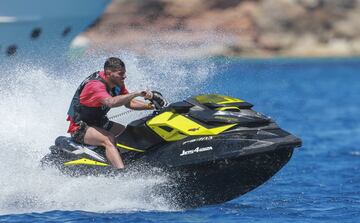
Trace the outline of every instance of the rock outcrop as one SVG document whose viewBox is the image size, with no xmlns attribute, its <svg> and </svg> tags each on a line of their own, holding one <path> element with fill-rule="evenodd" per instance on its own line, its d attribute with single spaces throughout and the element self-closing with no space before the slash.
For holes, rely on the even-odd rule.
<svg viewBox="0 0 360 223">
<path fill-rule="evenodd" d="M 82 35 L 90 39 L 91 49 L 102 48 L 109 49 L 119 48 L 149 55 L 161 52 L 189 57 L 226 55 L 231 56 L 260 57 L 275 56 L 313 57 L 349 56 L 360 55 L 360 0 L 219 0 L 116 0 L 111 4 L 106 12 L 98 22 Z"/>
</svg>

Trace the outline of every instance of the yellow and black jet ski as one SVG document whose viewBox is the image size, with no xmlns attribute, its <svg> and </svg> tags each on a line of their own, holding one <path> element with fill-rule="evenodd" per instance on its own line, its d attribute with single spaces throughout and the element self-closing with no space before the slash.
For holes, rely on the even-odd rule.
<svg viewBox="0 0 360 223">
<path fill-rule="evenodd" d="M 146 165 L 165 171 L 173 183 L 167 187 L 172 193 L 171 197 L 176 203 L 186 207 L 194 207 L 203 205 L 220 203 L 231 200 L 257 187 L 265 182 L 281 169 L 291 158 L 294 148 L 301 146 L 301 140 L 295 136 L 283 130 L 270 118 L 251 109 L 254 105 L 236 98 L 215 94 L 198 95 L 166 106 L 161 94 L 155 93 L 154 102 L 157 108 L 153 114 L 131 122 L 117 139 L 117 144 L 126 166 Z M 76 176 L 81 175 L 108 173 L 112 169 L 104 154 L 104 149 L 87 145 L 78 144 L 72 141 L 70 137 L 60 136 L 50 148 L 51 152 L 42 159 L 42 164 L 55 166 L 65 173 Z"/>
</svg>

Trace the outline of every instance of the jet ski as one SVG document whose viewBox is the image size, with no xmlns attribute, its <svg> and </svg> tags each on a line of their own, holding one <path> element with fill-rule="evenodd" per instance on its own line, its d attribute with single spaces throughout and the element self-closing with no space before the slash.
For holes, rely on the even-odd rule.
<svg viewBox="0 0 360 223">
<path fill-rule="evenodd" d="M 258 187 L 268 180 L 282 168 L 291 158 L 294 148 L 300 147 L 302 143 L 299 138 L 282 129 L 270 118 L 252 109 L 253 105 L 240 99 L 218 94 L 209 94 L 197 95 L 178 102 L 168 104 L 159 92 L 155 92 L 153 102 L 157 109 L 152 114 L 129 123 L 123 133 L 116 138 L 118 148 L 124 161 L 126 167 L 143 166 L 157 169 L 166 174 L 172 181 L 167 185 L 163 185 L 161 194 L 170 194 L 168 198 L 182 207 L 195 207 L 206 205 L 222 203 L 238 197 Z M 75 143 L 70 137 L 60 136 L 55 141 L 55 145 L 50 147 L 50 152 L 41 161 L 43 166 L 55 166 L 64 173 L 72 176 L 110 174 L 115 173 L 105 157 L 103 148 Z"/>
</svg>

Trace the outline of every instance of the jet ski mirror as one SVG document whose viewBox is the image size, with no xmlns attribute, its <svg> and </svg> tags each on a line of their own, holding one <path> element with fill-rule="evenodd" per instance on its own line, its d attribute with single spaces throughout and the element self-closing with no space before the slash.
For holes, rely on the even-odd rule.
<svg viewBox="0 0 360 223">
<path fill-rule="evenodd" d="M 159 110 L 163 108 L 168 106 L 169 103 L 168 102 L 162 95 L 160 92 L 156 91 L 152 91 L 153 95 L 153 97 L 154 98 L 150 99 L 150 102 L 154 104 L 156 110 Z"/>
</svg>

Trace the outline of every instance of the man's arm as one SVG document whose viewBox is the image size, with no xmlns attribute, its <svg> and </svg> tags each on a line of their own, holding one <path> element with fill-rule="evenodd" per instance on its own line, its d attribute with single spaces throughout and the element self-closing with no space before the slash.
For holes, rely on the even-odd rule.
<svg viewBox="0 0 360 223">
<path fill-rule="evenodd" d="M 150 104 L 144 102 L 136 99 L 134 99 L 129 102 L 130 103 L 125 104 L 126 107 L 130 109 L 137 110 L 150 110 L 154 109 L 154 106 Z"/>
<path fill-rule="evenodd" d="M 104 99 L 101 100 L 102 104 L 103 104 L 111 108 L 114 107 L 118 107 L 120 106 L 129 104 L 135 97 L 141 96 L 144 94 L 141 92 L 134 92 L 125 95 L 121 95 L 113 97 L 108 97 Z"/>
</svg>

